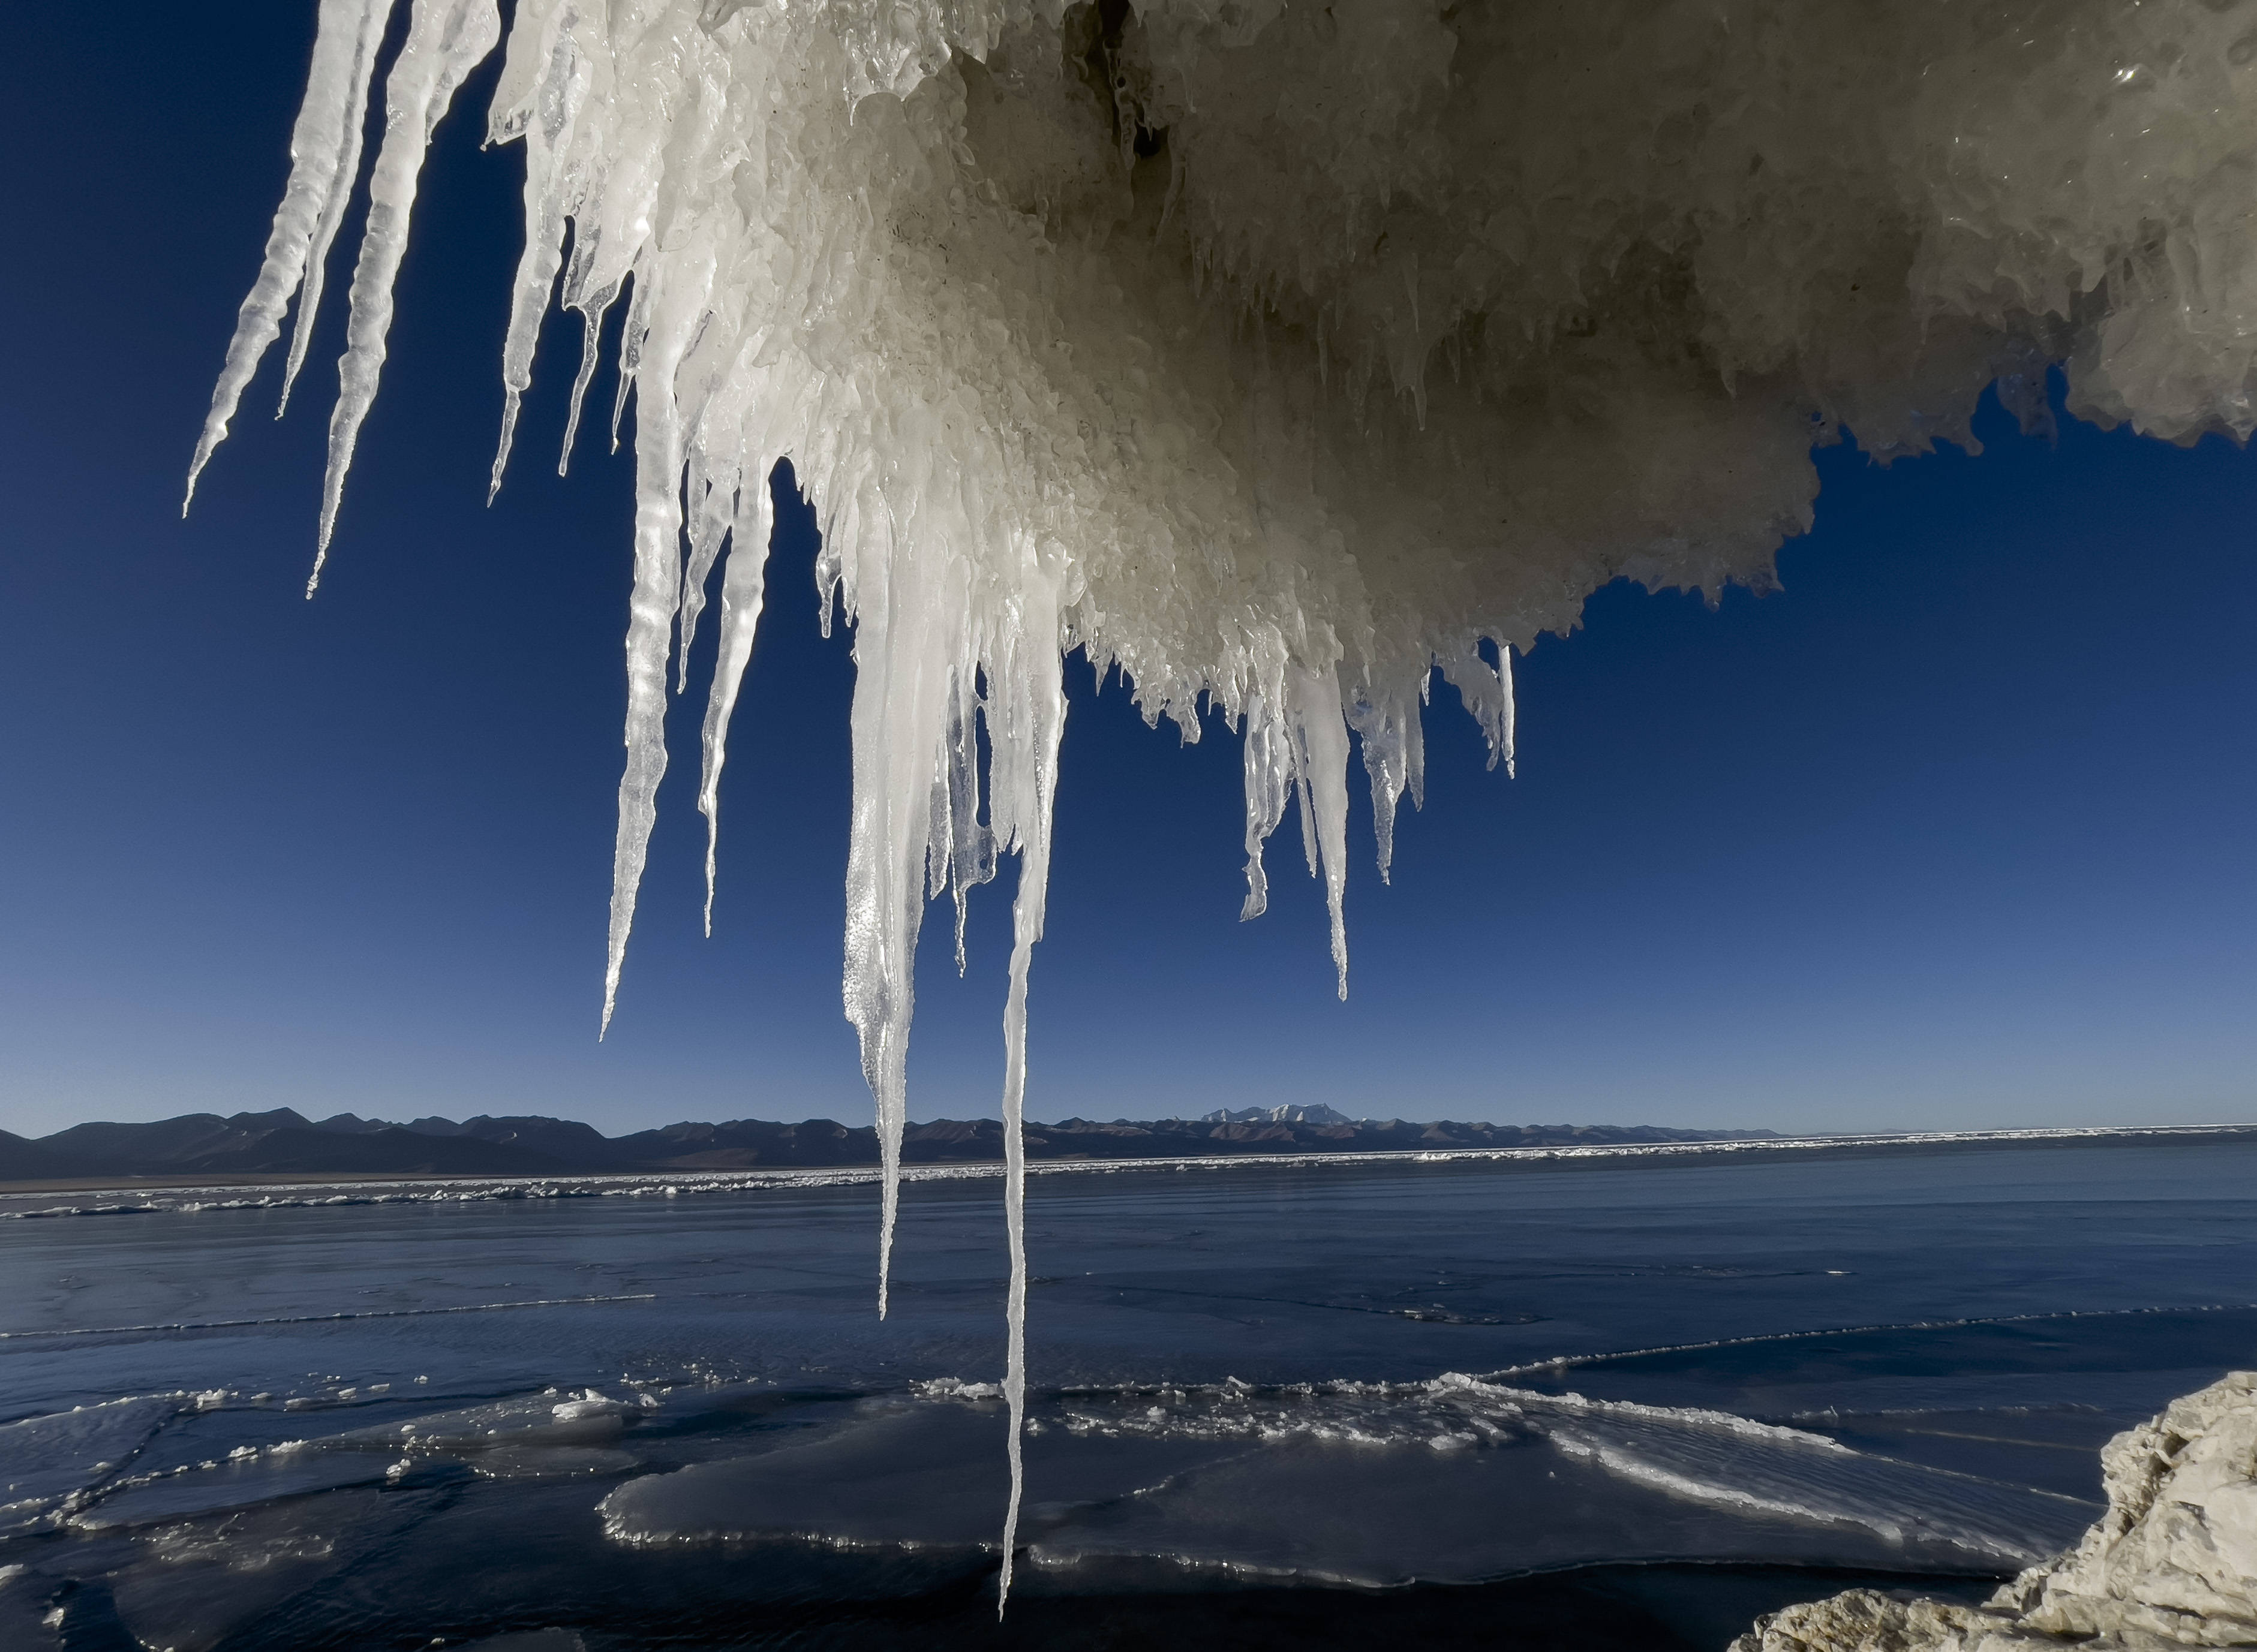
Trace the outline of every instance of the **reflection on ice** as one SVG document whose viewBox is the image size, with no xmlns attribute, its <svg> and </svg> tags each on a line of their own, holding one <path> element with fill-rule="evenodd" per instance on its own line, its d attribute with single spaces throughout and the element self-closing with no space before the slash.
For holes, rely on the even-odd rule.
<svg viewBox="0 0 2257 1652">
<path fill-rule="evenodd" d="M 479 1454 L 471 1465 L 476 1473 L 492 1479 L 518 1479 L 605 1476 L 626 1472 L 641 1466 L 640 1460 L 630 1452 L 582 1447 L 505 1446 Z"/>
<path fill-rule="evenodd" d="M 45 1599 L 53 1585 L 21 1564 L 0 1566 L 0 1644 L 25 1652 L 48 1652 L 60 1645 L 57 1626 Z"/>
<path fill-rule="evenodd" d="M 235 1459 L 195 1465 L 105 1494 L 89 1507 L 69 1515 L 68 1525 L 78 1530 L 95 1532 L 143 1526 L 218 1511 L 253 1507 L 315 1493 L 379 1483 L 386 1479 L 388 1465 L 375 1458 L 327 1457 L 310 1461 L 294 1453 L 268 1451 Z"/>
<path fill-rule="evenodd" d="M 415 1502 L 364 1488 L 335 1493 L 313 1504 L 299 1499 L 166 1525 L 148 1535 L 139 1564 L 125 1568 L 111 1583 L 111 1599 L 118 1618 L 149 1652 L 204 1652 L 407 1526 L 421 1510 Z"/>
<path fill-rule="evenodd" d="M 599 1507 L 607 1536 L 636 1543 L 796 1536 L 842 1544 L 992 1545 L 1004 1493 L 1000 1408 L 880 1402 L 853 1421 L 810 1441 L 634 1480 L 610 1493 Z"/>
</svg>

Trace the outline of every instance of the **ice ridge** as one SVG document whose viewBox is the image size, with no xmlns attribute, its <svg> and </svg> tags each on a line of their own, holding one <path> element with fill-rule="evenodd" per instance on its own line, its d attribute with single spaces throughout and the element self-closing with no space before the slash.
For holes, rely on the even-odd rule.
<svg viewBox="0 0 2257 1652">
<path fill-rule="evenodd" d="M 820 597 L 857 628 L 845 998 L 876 1104 L 886 1187 L 880 1274 L 894 1227 L 917 935 L 928 897 L 989 881 L 1000 853 L 1022 854 L 1006 1020 L 1008 1114 L 1023 1101 L 1029 957 L 1040 935 L 1067 649 L 1122 672 L 1145 715 L 1197 739 L 1212 709 L 1243 736 L 1249 918 L 1265 908 L 1264 844 L 1296 803 L 1305 862 L 1323 885 L 1345 994 L 1348 762 L 1360 743 L 1384 877 L 1399 800 L 1422 795 L 1421 711 L 1438 668 L 1511 766 L 1512 658 L 1617 575 L 1659 586 L 1770 588 L 1777 545 L 1811 522 L 1813 446 L 1851 431 L 1879 459 L 1960 442 L 1985 387 L 2036 427 L 2058 369 L 2072 413 L 2179 441 L 2251 432 L 2257 328 L 2257 30 L 2219 0 L 2136 4 L 1610 0 L 1571 7 L 1293 0 L 521 1 L 505 32 L 495 0 L 415 0 L 390 67 L 330 435 L 315 573 L 330 544 L 359 427 L 375 394 L 424 150 L 459 88 L 506 33 L 489 138 L 522 145 L 527 244 L 511 291 L 498 488 L 549 295 L 587 322 L 575 423 L 606 311 L 627 303 L 612 427 L 637 398 L 627 713 L 603 1016 L 613 1013 L 666 752 L 669 667 L 720 578 L 720 659 L 703 717 L 701 807 L 715 830 L 725 733 L 763 603 L 769 474 L 788 455 L 823 514 Z M 324 0 L 287 189 L 198 442 L 191 488 L 298 292 L 300 359 L 394 0 Z M 1018 1152 L 1008 1147 L 1015 1303 L 1022 1281 Z"/>
</svg>

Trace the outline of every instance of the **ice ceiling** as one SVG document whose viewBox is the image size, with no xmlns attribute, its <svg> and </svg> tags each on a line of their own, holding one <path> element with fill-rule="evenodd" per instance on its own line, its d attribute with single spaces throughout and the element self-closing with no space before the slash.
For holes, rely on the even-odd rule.
<svg viewBox="0 0 2257 1652">
<path fill-rule="evenodd" d="M 1306 857 L 1326 887 L 1344 993 L 1348 764 L 1360 745 L 1385 872 L 1398 799 L 1421 788 L 1420 711 L 1437 667 L 1510 762 L 1512 657 L 1617 575 L 1658 586 L 1769 585 L 1777 547 L 1811 521 L 1814 445 L 1849 434 L 1882 459 L 1958 441 L 1985 386 L 2035 427 L 2056 366 L 2076 415 L 2175 440 L 2250 432 L 2257 272 L 2257 0 L 520 0 L 506 29 L 494 0 L 414 0 L 402 36 L 390 0 L 325 0 L 287 190 L 194 462 L 207 462 L 302 285 L 287 376 L 302 362 L 327 255 L 360 173 L 371 82 L 388 57 L 319 533 L 326 554 L 360 424 L 374 397 L 424 149 L 458 88 L 507 35 L 489 135 L 523 145 L 527 239 L 504 349 L 500 482 L 551 296 L 586 320 L 575 420 L 609 308 L 626 305 L 613 427 L 632 389 L 637 478 L 626 730 L 605 1016 L 614 998 L 666 753 L 664 716 L 718 569 L 718 662 L 703 717 L 703 810 L 714 826 L 726 730 L 762 604 L 770 469 L 787 455 L 821 515 L 820 582 L 854 625 L 853 801 L 845 992 L 881 1126 L 890 1244 L 916 935 L 929 894 L 967 893 L 1021 853 L 1007 1022 L 1007 1116 L 1021 1107 L 1029 955 L 1041 932 L 1068 650 L 1121 669 L 1146 714 L 1199 738 L 1201 706 L 1220 710 L 1244 738 L 1249 917 L 1265 905 L 1262 845 L 1296 798 Z M 1019 1399 L 1024 1270 L 1013 1161 L 1010 1398 Z"/>
</svg>

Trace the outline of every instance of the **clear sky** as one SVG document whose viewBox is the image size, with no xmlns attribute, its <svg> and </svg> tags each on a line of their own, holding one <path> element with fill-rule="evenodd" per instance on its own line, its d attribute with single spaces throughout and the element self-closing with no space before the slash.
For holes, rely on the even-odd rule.
<svg viewBox="0 0 2257 1652">
<path fill-rule="evenodd" d="M 211 382 L 281 187 L 312 0 L 208 8 L 14 7 L 0 23 L 1 312 L 9 318 L 0 455 L 0 1126 L 36 1134 L 76 1120 L 292 1105 L 310 1114 L 550 1112 L 619 1131 L 688 1118 L 868 1116 L 838 985 L 846 820 L 847 646 L 817 636 L 807 519 L 787 515 L 732 753 L 715 938 L 698 935 L 702 853 L 684 715 L 613 1033 L 597 1044 L 628 586 L 628 462 L 586 439 L 569 482 L 550 476 L 573 341 L 552 326 L 505 493 L 485 509 L 520 163 L 477 148 L 490 70 L 442 129 L 400 288 L 400 318 L 321 597 L 303 602 L 353 222 L 291 419 L 272 425 L 273 359 L 181 523 L 178 493 Z M 1238 744 L 1220 725 L 1186 751 L 1079 671 L 1065 745 L 1050 933 L 1036 958 L 1030 1113 L 1115 1117 L 1319 1100 L 1357 1114 L 1843 1129 L 2256 1119 L 2257 789 L 2256 461 L 2214 439 L 2190 451 L 2066 425 L 2057 447 L 2021 438 L 1991 409 L 1979 460 L 1949 452 L 1883 471 L 1848 448 L 1825 452 L 1817 531 L 1783 554 L 1784 595 L 1721 604 L 1616 586 L 1520 664 L 1520 780 L 1490 773 L 1450 689 L 1429 713 L 1429 806 L 1401 826 L 1393 887 L 1370 874 L 1368 808 L 1352 819 L 1351 1001 L 1334 1001 L 1317 886 L 1301 877 L 1293 822 L 1273 842 L 1271 914 L 1241 926 Z M 929 925 L 911 1070 L 913 1117 L 994 1112 L 1009 875 L 976 897 L 969 978 L 948 969 L 945 913 Z"/>
</svg>

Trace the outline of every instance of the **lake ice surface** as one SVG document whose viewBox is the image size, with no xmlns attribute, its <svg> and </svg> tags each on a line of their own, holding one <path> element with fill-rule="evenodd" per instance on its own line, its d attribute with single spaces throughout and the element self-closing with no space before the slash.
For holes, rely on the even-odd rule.
<svg viewBox="0 0 2257 1652">
<path fill-rule="evenodd" d="M 497 1642 L 520 1647 L 1358 1644 L 1413 1633 L 1445 1644 L 1477 1622 L 1488 1645 L 1719 1646 L 1749 1613 L 1864 1574 L 1979 1579 L 2068 1542 L 2097 1514 L 2098 1444 L 2224 1370 L 2257 1363 L 2257 1145 L 2148 1144 L 1998 1147 L 1713 1165 L 1439 1163 L 1091 1169 L 1033 1183 L 1027 1507 L 1010 1623 L 992 1626 L 1002 1466 L 1000 1183 L 984 1176 L 923 1182 L 907 1190 L 889 1320 L 874 1317 L 876 1188 L 861 1182 L 572 1197 L 385 1197 L 366 1189 L 0 1199 L 0 1645 L 207 1652 Z"/>
</svg>

